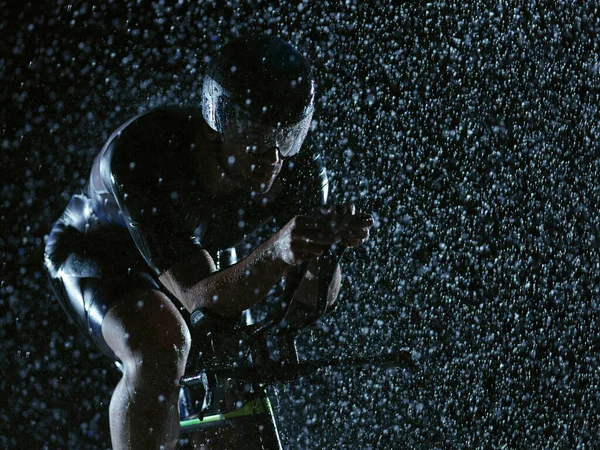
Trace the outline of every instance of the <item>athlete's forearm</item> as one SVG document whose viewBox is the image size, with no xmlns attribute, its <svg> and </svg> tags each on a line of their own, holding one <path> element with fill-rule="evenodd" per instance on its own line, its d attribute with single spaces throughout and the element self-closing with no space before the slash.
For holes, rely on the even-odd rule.
<svg viewBox="0 0 600 450">
<path fill-rule="evenodd" d="M 186 299 L 184 303 L 187 309 L 192 311 L 200 307 L 219 316 L 233 317 L 263 299 L 275 283 L 280 280 L 284 272 L 289 265 L 281 258 L 278 243 L 277 234 L 255 249 L 247 258 L 223 270 L 214 273 L 203 279 L 191 287 L 185 294 Z"/>
</svg>

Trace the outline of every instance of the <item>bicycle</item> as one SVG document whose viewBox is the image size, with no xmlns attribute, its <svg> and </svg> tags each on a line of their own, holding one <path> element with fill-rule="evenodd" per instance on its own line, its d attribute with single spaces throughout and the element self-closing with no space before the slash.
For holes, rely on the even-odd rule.
<svg viewBox="0 0 600 450">
<path fill-rule="evenodd" d="M 181 378 L 180 413 L 180 430 L 182 435 L 200 431 L 207 433 L 220 428 L 228 430 L 233 448 L 266 449 L 282 449 L 272 406 L 267 393 L 267 387 L 280 382 L 289 382 L 329 367 L 343 368 L 369 365 L 414 368 L 415 364 L 408 349 L 404 349 L 397 352 L 368 358 L 357 357 L 343 359 L 337 358 L 309 361 L 300 361 L 296 345 L 298 333 L 314 324 L 332 310 L 328 310 L 328 292 L 338 263 L 344 252 L 345 248 L 339 248 L 319 258 L 318 270 L 319 294 L 316 308 L 299 322 L 291 323 L 287 317 L 294 300 L 294 294 L 305 275 L 309 263 L 304 263 L 290 273 L 276 309 L 263 320 L 249 325 L 216 323 L 200 311 L 192 312 L 191 325 L 204 344 L 197 357 L 187 366 L 193 371 Z M 279 355 L 276 360 L 267 347 L 267 339 L 274 343 Z"/>
</svg>

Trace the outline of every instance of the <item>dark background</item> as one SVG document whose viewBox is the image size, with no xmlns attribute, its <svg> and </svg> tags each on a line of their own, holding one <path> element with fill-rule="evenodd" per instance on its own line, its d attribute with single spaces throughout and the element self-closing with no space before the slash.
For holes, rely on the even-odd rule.
<svg viewBox="0 0 600 450">
<path fill-rule="evenodd" d="M 600 380 L 598 369 L 600 285 L 599 238 L 599 17 L 593 1 L 586 7 L 555 1 L 551 7 L 532 1 L 513 7 L 501 2 L 335 2 L 270 4 L 262 1 L 246 2 L 244 7 L 168 2 L 73 2 L 2 2 L 0 28 L 1 133 L 0 266 L 0 347 L 1 375 L 0 444 L 6 448 L 109 448 L 108 403 L 119 374 L 69 322 L 50 293 L 42 267 L 44 239 L 69 199 L 86 181 L 93 156 L 116 127 L 136 113 L 164 103 L 197 104 L 205 58 L 229 38 L 249 33 L 275 33 L 298 46 L 313 62 L 318 74 L 318 103 L 312 135 L 326 156 L 336 202 L 353 201 L 376 216 L 371 242 L 346 257 L 341 305 L 335 316 L 323 320 L 312 343 L 303 335 L 300 345 L 307 356 L 373 355 L 387 349 L 412 348 L 420 366 L 413 376 L 396 369 L 333 370 L 277 389 L 280 431 L 286 448 L 592 448 L 599 446 Z"/>
</svg>

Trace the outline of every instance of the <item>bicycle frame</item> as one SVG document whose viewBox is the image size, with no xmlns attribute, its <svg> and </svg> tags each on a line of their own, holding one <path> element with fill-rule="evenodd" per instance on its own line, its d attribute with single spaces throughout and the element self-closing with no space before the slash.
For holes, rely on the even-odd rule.
<svg viewBox="0 0 600 450">
<path fill-rule="evenodd" d="M 275 437 L 257 448 L 281 448 L 271 404 L 266 394 L 266 388 L 277 382 L 287 382 L 312 374 L 325 367 L 344 367 L 370 364 L 413 367 L 414 363 L 408 350 L 372 358 L 333 359 L 300 362 L 295 343 L 298 333 L 311 325 L 328 313 L 328 295 L 335 271 L 345 248 L 340 248 L 319 258 L 318 265 L 319 293 L 315 310 L 298 323 L 288 323 L 286 317 L 294 300 L 294 294 L 305 275 L 309 263 L 303 264 L 290 273 L 276 310 L 260 322 L 245 326 L 217 323 L 200 311 L 195 311 L 191 318 L 192 326 L 205 344 L 198 358 L 190 363 L 193 373 L 181 378 L 182 394 L 180 399 L 181 433 L 187 433 L 226 425 L 243 427 L 245 422 L 258 420 L 263 428 L 268 427 Z M 279 359 L 273 359 L 267 347 L 267 336 L 279 350 Z"/>
</svg>

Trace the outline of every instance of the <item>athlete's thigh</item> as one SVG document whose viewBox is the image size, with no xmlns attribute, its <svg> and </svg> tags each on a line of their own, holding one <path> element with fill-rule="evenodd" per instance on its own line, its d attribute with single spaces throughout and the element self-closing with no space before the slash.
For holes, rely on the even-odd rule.
<svg viewBox="0 0 600 450">
<path fill-rule="evenodd" d="M 110 348 L 122 362 L 133 361 L 141 362 L 141 359 L 150 359 L 167 364 L 171 364 L 175 361 L 184 365 L 188 354 L 191 340 L 188 327 L 180 312 L 166 294 L 157 289 L 143 288 L 130 291 L 112 301 L 111 306 L 104 318 L 102 325 L 102 336 Z"/>
</svg>

